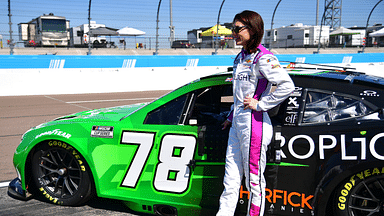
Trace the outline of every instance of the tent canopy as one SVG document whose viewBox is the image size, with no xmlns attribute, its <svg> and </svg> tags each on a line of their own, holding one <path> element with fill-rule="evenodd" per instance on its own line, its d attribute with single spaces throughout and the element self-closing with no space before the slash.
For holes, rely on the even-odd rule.
<svg viewBox="0 0 384 216">
<path fill-rule="evenodd" d="M 145 32 L 140 30 L 128 27 L 124 27 L 124 28 L 118 30 L 117 32 L 119 36 L 138 36 L 146 34 Z"/>
<path fill-rule="evenodd" d="M 90 32 L 92 36 L 116 36 L 118 35 L 117 30 L 118 29 L 115 29 L 107 27 L 97 27 L 99 28 L 91 29 Z"/>
<path fill-rule="evenodd" d="M 217 35 L 217 25 L 214 26 L 205 31 L 201 33 L 201 36 L 213 36 Z M 232 33 L 233 32 L 229 29 L 228 29 L 223 26 L 219 25 L 219 28 L 218 35 L 231 35 Z"/>
<path fill-rule="evenodd" d="M 339 28 L 329 33 L 331 34 L 328 35 L 332 36 L 345 35 L 349 35 L 360 34 L 360 32 L 355 31 L 342 27 Z"/>
<path fill-rule="evenodd" d="M 384 36 L 384 28 L 383 28 L 379 30 L 371 33 L 368 35 L 371 37 L 379 37 Z"/>
</svg>

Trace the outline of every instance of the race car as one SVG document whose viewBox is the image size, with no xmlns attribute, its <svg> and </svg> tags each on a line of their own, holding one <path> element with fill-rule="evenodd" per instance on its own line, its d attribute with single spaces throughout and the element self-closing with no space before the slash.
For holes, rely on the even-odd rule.
<svg viewBox="0 0 384 216">
<path fill-rule="evenodd" d="M 175 90 L 150 103 L 109 108 L 86 111 L 59 118 L 32 128 L 23 135 L 14 155 L 14 165 L 19 176 L 10 183 L 8 192 L 13 198 L 28 199 L 33 194 L 42 197 L 48 202 L 60 205 L 82 205 L 94 196 L 121 200 L 132 210 L 149 214 L 183 216 L 204 215 L 213 215 L 218 211 L 219 197 L 223 189 L 223 181 L 228 129 L 222 130 L 222 124 L 230 111 L 232 103 L 232 72 L 224 72 L 198 79 Z M 268 149 L 268 163 L 265 175 L 267 180 L 266 197 L 266 215 L 316 215 L 320 216 L 339 215 L 351 216 L 382 215 L 384 211 L 384 127 L 383 114 L 384 79 L 340 68 L 318 69 L 299 67 L 290 64 L 287 68 L 296 87 L 295 91 L 280 105 L 269 111 L 274 129 L 274 137 Z M 242 185 L 236 214 L 245 215 L 249 193 Z"/>
</svg>

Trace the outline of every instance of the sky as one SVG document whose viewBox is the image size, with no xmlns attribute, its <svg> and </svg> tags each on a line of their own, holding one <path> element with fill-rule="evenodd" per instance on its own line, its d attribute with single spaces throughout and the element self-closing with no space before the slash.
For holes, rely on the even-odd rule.
<svg viewBox="0 0 384 216">
<path fill-rule="evenodd" d="M 156 19 L 159 0 L 91 0 L 91 19 L 106 26 L 118 29 L 128 26 L 146 32 L 146 37 L 156 37 Z M 175 34 L 177 39 L 187 39 L 187 31 L 204 27 L 211 27 L 217 23 L 218 13 L 223 0 L 161 0 L 159 19 L 159 37 L 170 37 L 170 1 L 172 1 L 173 23 L 175 27 Z M 11 6 L 13 38 L 18 41 L 18 34 L 17 23 L 27 22 L 41 15 L 52 13 L 59 16 L 65 16 L 70 22 L 71 27 L 77 26 L 88 23 L 88 16 L 89 0 L 10 0 Z M 306 25 L 316 25 L 316 0 L 282 0 L 277 9 L 274 21 L 274 28 L 290 25 L 296 23 L 302 23 Z M 232 22 L 233 17 L 238 13 L 244 10 L 252 10 L 257 12 L 263 17 L 266 29 L 270 29 L 273 12 L 279 0 L 224 0 L 220 18 L 220 23 Z M 343 0 L 341 11 L 341 26 L 346 27 L 360 26 L 365 27 L 370 12 L 379 0 Z M 9 36 L 8 0 L 1 0 L 0 5 L 0 33 L 5 41 Z M 379 23 L 384 25 L 384 0 L 375 9 L 370 17 L 369 26 Z M 325 0 L 319 0 L 319 6 L 318 25 L 325 9 Z"/>
</svg>

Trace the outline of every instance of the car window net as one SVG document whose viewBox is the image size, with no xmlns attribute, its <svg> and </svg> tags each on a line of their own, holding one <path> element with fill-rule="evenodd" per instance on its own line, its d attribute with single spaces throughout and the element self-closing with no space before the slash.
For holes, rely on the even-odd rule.
<svg viewBox="0 0 384 216">
<path fill-rule="evenodd" d="M 365 115 L 373 110 L 367 106 L 361 101 L 344 96 L 315 92 L 308 92 L 306 100 L 305 110 L 303 119 L 303 123 L 315 123 L 326 122 L 344 119 L 353 117 L 357 117 Z"/>
</svg>

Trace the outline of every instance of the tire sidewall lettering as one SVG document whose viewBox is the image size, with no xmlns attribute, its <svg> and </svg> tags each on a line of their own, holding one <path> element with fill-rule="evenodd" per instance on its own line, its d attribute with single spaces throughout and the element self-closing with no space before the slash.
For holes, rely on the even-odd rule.
<svg viewBox="0 0 384 216">
<path fill-rule="evenodd" d="M 86 167 L 83 165 L 84 163 L 81 156 L 80 155 L 72 146 L 64 142 L 53 140 L 52 140 L 48 142 L 48 145 L 51 147 L 59 147 L 67 150 L 71 152 L 71 153 L 77 160 L 80 166 L 81 170 L 81 171 L 85 172 L 86 171 Z"/>
<path fill-rule="evenodd" d="M 57 198 L 53 198 L 43 187 L 41 187 L 37 190 L 41 191 L 43 196 L 50 201 L 55 204 L 62 205 L 63 205 L 63 201 L 59 201 Z"/>
<path fill-rule="evenodd" d="M 43 143 L 37 147 L 37 149 L 32 157 L 32 176 L 35 183 L 35 192 L 37 192 L 37 195 L 49 202 L 58 205 L 68 206 L 74 205 L 78 205 L 83 203 L 89 200 L 92 196 L 92 175 L 88 172 L 89 168 L 85 159 L 76 149 L 67 143 L 61 141 L 55 140 L 50 140 Z M 47 179 L 44 179 L 40 170 L 39 165 L 43 159 L 41 158 L 51 154 L 50 151 L 54 152 L 59 151 L 63 152 L 65 151 L 68 156 L 72 155 L 72 163 L 77 163 L 77 167 L 79 176 L 81 178 L 81 182 L 78 182 L 78 188 L 68 197 L 63 198 L 58 196 L 54 193 L 52 193 L 50 186 L 47 185 Z"/>
<path fill-rule="evenodd" d="M 384 174 L 384 167 L 374 167 L 376 168 L 371 168 L 363 170 L 354 174 L 350 178 L 343 182 L 337 191 L 336 198 L 337 206 L 337 210 L 344 212 L 347 208 L 348 202 L 355 187 L 362 181 L 373 176 L 379 176 Z"/>
</svg>

